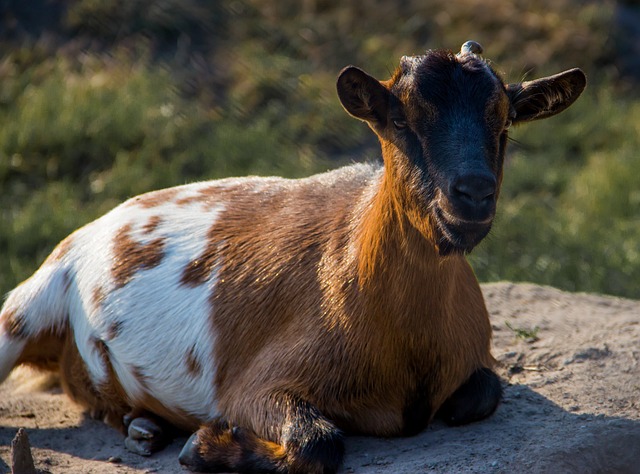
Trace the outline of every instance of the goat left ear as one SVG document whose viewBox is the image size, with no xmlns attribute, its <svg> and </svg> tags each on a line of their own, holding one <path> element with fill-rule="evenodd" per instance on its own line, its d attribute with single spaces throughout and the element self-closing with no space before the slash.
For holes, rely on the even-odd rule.
<svg viewBox="0 0 640 474">
<path fill-rule="evenodd" d="M 512 84 L 507 85 L 507 94 L 516 113 L 514 123 L 529 121 L 550 117 L 561 112 L 574 103 L 586 86 L 586 76 L 580 69 L 576 68 L 555 75 L 527 82 Z"/>
<path fill-rule="evenodd" d="M 337 80 L 337 92 L 340 100 L 343 106 L 349 114 L 362 120 L 366 121 L 375 128 L 382 128 L 386 126 L 391 93 L 376 79 L 357 67 L 352 66 L 348 66 L 341 71 Z"/>
</svg>

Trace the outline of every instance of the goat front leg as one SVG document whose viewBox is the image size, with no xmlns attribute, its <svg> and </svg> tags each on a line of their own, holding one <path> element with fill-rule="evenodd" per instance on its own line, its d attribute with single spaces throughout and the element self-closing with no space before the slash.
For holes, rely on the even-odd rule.
<svg viewBox="0 0 640 474">
<path fill-rule="evenodd" d="M 477 370 L 470 376 L 468 380 L 464 383 L 448 398 L 440 409 L 437 416 L 442 419 L 450 426 L 457 426 L 481 420 L 491 415 L 496 409 L 502 397 L 502 388 L 498 376 L 492 371 L 486 368 L 482 368 Z"/>
<path fill-rule="evenodd" d="M 262 437 L 253 430 L 219 418 L 209 423 L 193 434 L 184 447 L 180 455 L 179 462 L 194 471 L 207 472 L 226 472 L 284 474 L 328 474 L 335 473 L 340 465 L 344 454 L 344 446 L 341 433 L 334 424 L 321 414 L 317 407 L 287 392 L 280 392 L 270 396 L 264 405 L 259 422 L 268 423 L 263 430 Z"/>
</svg>

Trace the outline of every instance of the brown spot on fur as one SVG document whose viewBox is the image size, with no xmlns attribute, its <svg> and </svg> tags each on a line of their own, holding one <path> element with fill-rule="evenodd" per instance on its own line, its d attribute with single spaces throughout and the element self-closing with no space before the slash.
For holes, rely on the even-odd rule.
<svg viewBox="0 0 640 474">
<path fill-rule="evenodd" d="M 212 185 L 199 190 L 195 195 L 191 196 L 187 196 L 176 200 L 176 205 L 181 206 L 185 206 L 190 205 L 196 203 L 215 203 L 220 202 L 220 197 L 224 195 L 224 189 L 217 185 Z"/>
<path fill-rule="evenodd" d="M 191 347 L 185 356 L 185 360 L 189 373 L 194 376 L 199 376 L 202 372 L 202 365 L 197 359 L 195 351 L 195 347 Z"/>
<path fill-rule="evenodd" d="M 149 387 L 147 382 L 148 376 L 144 373 L 144 369 L 140 366 L 133 365 L 131 368 L 131 372 L 134 377 L 139 384 L 145 391 L 149 392 Z"/>
<path fill-rule="evenodd" d="M 214 265 L 216 259 L 215 254 L 206 254 L 199 258 L 188 263 L 186 267 L 184 268 L 180 282 L 186 286 L 194 287 L 203 284 L 208 278 Z"/>
<path fill-rule="evenodd" d="M 153 268 L 160 264 L 164 255 L 164 238 L 159 238 L 155 239 L 147 244 L 142 244 L 131 238 L 131 234 L 132 224 L 126 224 L 120 228 L 114 239 L 114 261 L 111 271 L 115 282 L 116 288 L 120 288 L 126 285 L 133 277 L 137 271 Z"/>
<path fill-rule="evenodd" d="M 102 304 L 103 303 L 106 296 L 104 290 L 101 286 L 97 286 L 93 289 L 91 299 L 92 306 L 96 311 L 100 309 Z"/>
<path fill-rule="evenodd" d="M 187 264 L 183 271 L 181 278 L 181 284 L 191 287 L 199 286 L 207 281 L 219 260 L 219 255 L 225 252 L 218 244 L 220 237 L 218 226 L 214 225 L 210 229 L 207 236 L 208 246 L 200 256 Z M 224 188 L 217 186 L 211 186 L 201 189 L 195 197 L 186 198 L 182 202 L 186 203 L 187 198 L 192 200 L 188 202 L 209 202 L 224 203 L 233 202 L 238 196 L 247 194 L 247 190 L 241 185 L 236 187 Z"/>
<path fill-rule="evenodd" d="M 119 336 L 122 330 L 123 322 L 121 321 L 117 321 L 112 323 L 109 327 L 107 332 L 107 336 L 108 340 L 112 340 Z"/>
<path fill-rule="evenodd" d="M 152 216 L 143 228 L 143 233 L 146 234 L 150 234 L 154 232 L 162 222 L 162 218 L 159 216 Z"/>
<path fill-rule="evenodd" d="M 241 209 L 234 209 L 229 212 L 221 211 L 225 217 L 219 217 L 209 231 L 207 237 L 208 245 L 202 254 L 186 265 L 181 276 L 181 284 L 192 287 L 204 284 L 210 277 L 212 272 L 220 263 L 220 255 L 227 256 L 230 249 L 237 249 L 239 245 L 243 250 L 258 249 L 249 243 L 253 238 L 246 239 L 248 231 L 257 235 L 261 245 L 266 246 L 271 253 L 275 243 L 271 241 L 267 228 L 262 226 L 263 221 L 273 224 L 280 230 L 281 224 L 293 217 L 285 215 L 287 209 L 281 209 L 283 199 L 288 196 L 284 193 L 276 193 L 272 191 L 291 186 L 294 182 L 287 180 L 271 179 L 272 188 L 266 193 L 256 192 L 256 183 L 250 178 L 244 181 L 238 181 L 233 185 L 212 185 L 200 189 L 196 195 L 176 201 L 176 204 L 187 204 L 201 202 L 212 206 L 221 204 L 226 208 L 230 204 L 237 204 Z M 278 217 L 268 220 L 261 214 L 271 212 Z M 218 222 L 224 219 L 230 219 L 228 225 Z M 246 212 L 249 222 L 245 221 L 242 214 Z M 259 187 L 265 186 L 265 181 L 259 181 Z M 277 229 L 273 235 L 278 242 Z M 305 238 L 302 233 L 294 238 Z M 293 199 L 297 197 L 303 199 L 303 195 L 296 195 Z M 300 242 L 291 242 L 295 245 Z"/>
<path fill-rule="evenodd" d="M 169 188 L 150 192 L 133 198 L 129 203 L 129 205 L 136 205 L 145 208 L 153 208 L 167 203 L 177 196 L 179 192 L 177 188 Z"/>
<path fill-rule="evenodd" d="M 200 202 L 203 200 L 201 195 L 199 194 L 198 194 L 194 196 L 189 196 L 176 200 L 176 205 L 181 206 L 186 206 L 190 205 L 194 203 Z"/>
<path fill-rule="evenodd" d="M 2 314 L 2 321 L 6 333 L 11 337 L 17 339 L 26 339 L 28 336 L 26 329 L 26 323 L 24 314 L 19 312 L 15 309 L 7 309 Z"/>
<path fill-rule="evenodd" d="M 108 347 L 104 341 L 96 337 L 92 337 L 92 342 L 96 348 L 105 366 L 110 363 L 109 351 Z"/>
</svg>

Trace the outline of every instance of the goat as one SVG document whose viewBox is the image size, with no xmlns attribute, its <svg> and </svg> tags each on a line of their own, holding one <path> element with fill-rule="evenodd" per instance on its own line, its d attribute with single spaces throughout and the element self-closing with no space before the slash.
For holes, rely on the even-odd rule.
<svg viewBox="0 0 640 474">
<path fill-rule="evenodd" d="M 357 164 L 298 180 L 252 177 L 194 183 L 136 196 L 63 240 L 35 273 L 10 293 L 0 314 L 0 382 L 20 363 L 60 371 L 65 392 L 94 415 L 123 431 L 127 448 L 144 456 L 162 448 L 174 427 L 193 432 L 178 459 L 191 470 L 279 473 L 334 473 L 343 460 L 343 433 L 391 436 L 416 434 L 437 416 L 453 426 L 480 420 L 494 413 L 502 393 L 490 351 L 491 326 L 479 284 L 465 257 L 491 229 L 501 181 L 509 125 L 553 116 L 573 104 L 587 83 L 579 68 L 533 81 L 507 85 L 481 56 L 481 46 L 467 41 L 458 54 L 437 49 L 416 57 L 403 57 L 391 80 L 381 82 L 354 66 L 344 68 L 337 79 L 338 96 L 347 113 L 366 122 L 379 138 L 384 164 Z"/>
</svg>

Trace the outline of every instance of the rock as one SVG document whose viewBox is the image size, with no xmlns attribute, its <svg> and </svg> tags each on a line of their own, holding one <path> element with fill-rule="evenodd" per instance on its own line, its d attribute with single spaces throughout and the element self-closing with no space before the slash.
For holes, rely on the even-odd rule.
<svg viewBox="0 0 640 474">
<path fill-rule="evenodd" d="M 37 474 L 31 452 L 30 444 L 26 430 L 24 428 L 20 428 L 11 443 L 11 470 L 12 474 Z"/>
</svg>

